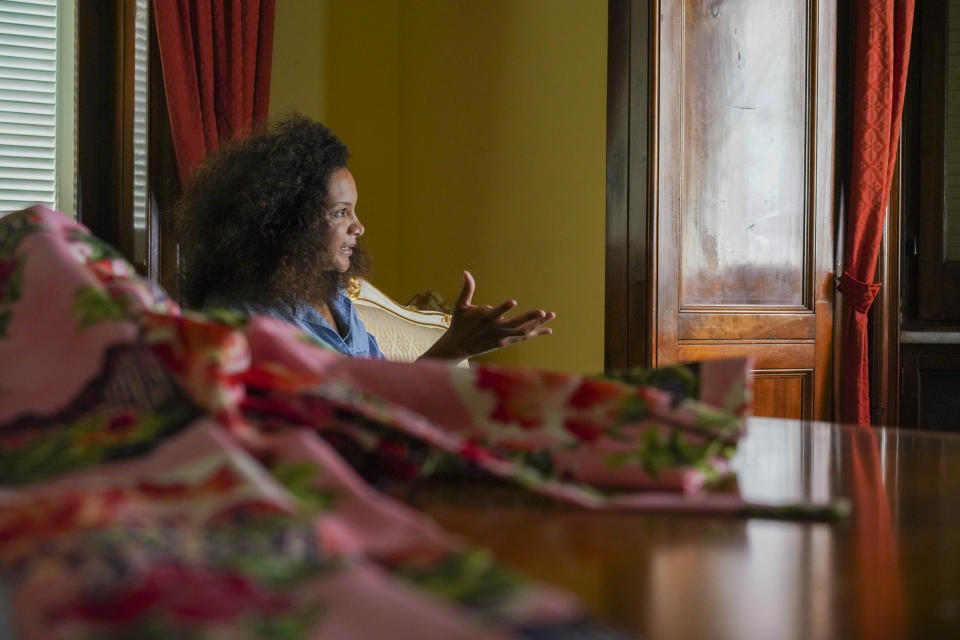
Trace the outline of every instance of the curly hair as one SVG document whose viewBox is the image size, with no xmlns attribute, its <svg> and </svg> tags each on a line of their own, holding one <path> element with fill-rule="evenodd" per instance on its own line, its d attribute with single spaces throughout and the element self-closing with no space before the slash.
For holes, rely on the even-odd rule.
<svg viewBox="0 0 960 640">
<path fill-rule="evenodd" d="M 185 252 L 181 290 L 184 304 L 197 308 L 212 293 L 237 301 L 317 303 L 330 300 L 350 278 L 368 273 L 370 264 L 362 247 L 356 247 L 347 273 L 326 270 L 321 266 L 329 227 L 324 215 L 330 178 L 335 171 L 345 167 L 350 154 L 346 146 L 327 127 L 294 113 L 261 132 L 229 144 L 207 158 L 186 187 L 174 214 Z"/>
</svg>

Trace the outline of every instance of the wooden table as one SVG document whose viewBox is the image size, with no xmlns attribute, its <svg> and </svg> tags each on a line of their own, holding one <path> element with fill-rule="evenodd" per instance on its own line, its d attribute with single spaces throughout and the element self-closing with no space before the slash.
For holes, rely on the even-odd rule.
<svg viewBox="0 0 960 640">
<path fill-rule="evenodd" d="M 735 460 L 741 491 L 746 499 L 770 501 L 848 497 L 854 508 L 849 520 L 834 524 L 722 517 L 584 511 L 531 498 L 523 490 L 502 486 L 435 487 L 418 493 L 413 502 L 447 528 L 492 549 L 500 559 L 529 575 L 577 592 L 593 615 L 617 628 L 651 640 L 710 638 L 960 638 L 960 436 L 927 432 L 860 429 L 827 424 L 752 418 Z"/>
</svg>

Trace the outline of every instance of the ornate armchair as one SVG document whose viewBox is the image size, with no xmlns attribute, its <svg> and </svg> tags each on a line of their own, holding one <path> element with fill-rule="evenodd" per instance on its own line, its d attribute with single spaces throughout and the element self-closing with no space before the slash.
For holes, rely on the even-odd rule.
<svg viewBox="0 0 960 640">
<path fill-rule="evenodd" d="M 450 325 L 451 315 L 443 311 L 421 309 L 413 305 L 402 306 L 364 279 L 355 279 L 346 292 L 353 302 L 360 318 L 370 333 L 374 335 L 388 359 L 404 361 L 413 361 L 423 354 L 446 330 Z M 463 360 L 459 366 L 467 366 L 467 361 Z"/>
</svg>

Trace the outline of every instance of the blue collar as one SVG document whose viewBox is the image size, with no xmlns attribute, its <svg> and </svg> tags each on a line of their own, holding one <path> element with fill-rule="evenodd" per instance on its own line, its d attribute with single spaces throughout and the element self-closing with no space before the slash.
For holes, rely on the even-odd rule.
<svg viewBox="0 0 960 640">
<path fill-rule="evenodd" d="M 341 336 L 337 328 L 332 326 L 313 306 L 305 303 L 291 305 L 279 302 L 271 303 L 241 302 L 216 294 L 210 294 L 204 304 L 204 308 L 217 308 L 238 309 L 251 314 L 260 314 L 270 316 L 294 324 L 313 338 L 341 353 L 352 356 L 382 359 L 385 357 L 375 338 L 367 332 L 345 291 L 340 290 L 337 295 L 330 303 L 330 308 L 339 325 L 345 329 L 345 334 Z"/>
<path fill-rule="evenodd" d="M 339 352 L 357 357 L 367 357 L 382 358 L 383 356 L 375 340 L 367 331 L 357 315 L 352 303 L 342 289 L 329 304 L 331 312 L 335 317 L 337 325 L 345 330 L 342 336 L 337 326 L 333 326 L 311 305 L 304 303 L 297 304 L 292 310 L 294 321 L 312 335 L 331 346 Z"/>
</svg>

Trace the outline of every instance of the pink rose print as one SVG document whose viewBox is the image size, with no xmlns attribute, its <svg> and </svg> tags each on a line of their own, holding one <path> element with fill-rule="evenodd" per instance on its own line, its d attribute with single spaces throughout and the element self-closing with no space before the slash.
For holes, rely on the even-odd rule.
<svg viewBox="0 0 960 640">
<path fill-rule="evenodd" d="M 190 567 L 173 564 L 155 565 L 135 579 L 133 584 L 116 591 L 85 598 L 66 607 L 64 615 L 90 622 L 124 624 L 151 613 L 163 613 L 182 622 L 229 622 L 252 613 L 277 613 L 289 609 L 291 603 L 285 598 L 267 593 L 250 579 L 238 573 L 217 572 L 201 567 Z"/>
<path fill-rule="evenodd" d="M 570 389 L 571 376 L 567 374 L 529 370 L 488 368 L 477 368 L 476 387 L 493 391 L 496 397 L 496 404 L 488 418 L 503 423 L 516 423 L 526 429 L 534 429 L 543 425 L 545 409 L 557 405 L 557 401 Z"/>
</svg>

